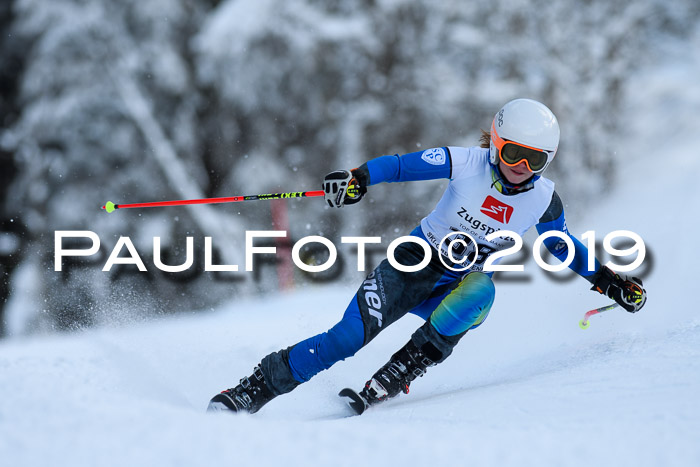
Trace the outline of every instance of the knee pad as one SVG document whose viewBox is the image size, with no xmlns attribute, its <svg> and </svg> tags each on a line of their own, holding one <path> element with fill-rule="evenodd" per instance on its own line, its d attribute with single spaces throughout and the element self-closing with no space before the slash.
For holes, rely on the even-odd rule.
<svg viewBox="0 0 700 467">
<path fill-rule="evenodd" d="M 411 337 L 412 341 L 435 363 L 441 363 L 451 354 L 454 348 L 467 331 L 476 327 L 484 321 L 489 312 L 495 297 L 495 287 L 490 277 L 484 273 L 474 272 L 466 276 L 454 290 L 442 301 L 431 315 L 426 323 L 417 330 Z"/>
<path fill-rule="evenodd" d="M 437 331 L 443 336 L 456 336 L 476 327 L 485 320 L 495 299 L 495 287 L 490 277 L 482 272 L 471 272 L 460 283 L 437 307 L 430 316 L 430 320 Z"/>
</svg>

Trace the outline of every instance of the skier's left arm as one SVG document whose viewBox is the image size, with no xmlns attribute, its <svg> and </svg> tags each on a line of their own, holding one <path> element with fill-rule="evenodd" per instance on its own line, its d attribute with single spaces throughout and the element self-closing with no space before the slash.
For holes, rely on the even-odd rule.
<svg viewBox="0 0 700 467">
<path fill-rule="evenodd" d="M 624 278 L 599 262 L 596 257 L 593 271 L 587 268 L 588 251 L 581 241 L 569 233 L 566 224 L 563 205 L 558 194 L 554 192 L 549 206 L 535 227 L 540 235 L 550 231 L 561 231 L 570 238 L 574 246 L 574 259 L 568 267 L 592 283 L 592 289 L 613 299 L 629 312 L 639 311 L 644 305 L 646 301 L 646 292 L 642 287 L 642 281 L 636 277 Z M 558 237 L 551 237 L 543 241 L 549 252 L 563 262 L 569 254 L 569 248 L 566 242 Z"/>
</svg>

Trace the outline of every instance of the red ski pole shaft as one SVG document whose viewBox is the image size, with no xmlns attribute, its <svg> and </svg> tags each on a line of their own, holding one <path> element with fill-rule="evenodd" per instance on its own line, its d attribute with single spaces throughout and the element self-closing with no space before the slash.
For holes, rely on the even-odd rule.
<svg viewBox="0 0 700 467">
<path fill-rule="evenodd" d="M 291 192 L 283 193 L 266 194 L 250 195 L 227 197 L 184 200 L 178 200 L 155 202 L 124 204 L 117 204 L 109 201 L 101 208 L 110 213 L 117 209 L 155 207 L 176 206 L 202 204 L 213 204 L 260 200 L 286 199 L 324 196 L 324 191 L 319 190 L 317 191 Z"/>
</svg>

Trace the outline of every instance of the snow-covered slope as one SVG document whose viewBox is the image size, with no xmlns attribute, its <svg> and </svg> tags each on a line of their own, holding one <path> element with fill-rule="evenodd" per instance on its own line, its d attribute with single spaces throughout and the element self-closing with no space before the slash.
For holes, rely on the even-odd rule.
<svg viewBox="0 0 700 467">
<path fill-rule="evenodd" d="M 205 414 L 206 401 L 216 392 L 235 384 L 266 354 L 333 325 L 354 292 L 354 285 L 307 289 L 262 300 L 236 302 L 207 314 L 131 324 L 62 336 L 8 339 L 0 343 L 0 457 L 3 465 L 51 465 L 90 466 L 111 465 L 381 465 L 518 465 L 700 465 L 700 323 L 694 294 L 695 263 L 698 257 L 696 207 L 700 201 L 700 189 L 695 182 L 700 166 L 690 124 L 663 126 L 660 122 L 673 122 L 679 114 L 694 116 L 700 109 L 700 95 L 666 107 L 663 100 L 692 79 L 690 69 L 675 68 L 663 76 L 638 82 L 638 92 L 658 97 L 629 109 L 635 123 L 628 147 L 631 164 L 612 196 L 587 217 L 568 224 L 575 235 L 593 229 L 601 235 L 616 229 L 634 230 L 646 240 L 654 266 L 645 279 L 650 298 L 645 310 L 635 315 L 616 310 L 593 318 L 586 332 L 576 326 L 584 311 L 609 301 L 589 291 L 583 279 L 557 284 L 545 278 L 531 261 L 527 266 L 533 282 L 499 284 L 496 302 L 487 323 L 465 337 L 451 358 L 412 385 L 411 392 L 359 417 L 343 418 L 349 413 L 335 395 L 344 385 L 358 387 L 405 341 L 421 321 L 411 315 L 397 323 L 350 360 L 342 362 L 286 396 L 278 398 L 253 417 Z M 657 164 L 648 149 L 664 146 L 664 165 Z"/>
<path fill-rule="evenodd" d="M 77 335 L 4 343 L 0 348 L 0 450 L 9 465 L 247 465 L 353 465 L 370 462 L 447 462 L 474 465 L 660 465 L 665 461 L 678 461 L 675 465 L 697 465 L 699 458 L 700 410 L 696 404 L 700 383 L 700 322 L 631 330 L 629 325 L 644 315 L 600 316 L 585 333 L 576 326 L 580 314 L 595 298 L 574 300 L 554 294 L 536 315 L 515 302 L 530 303 L 535 294 L 520 289 L 519 299 L 502 297 L 490 323 L 464 340 L 455 355 L 412 386 L 411 393 L 357 418 L 341 418 L 348 413 L 334 393 L 345 385 L 359 386 L 408 336 L 419 321 L 409 316 L 359 354 L 274 402 L 254 416 L 209 415 L 203 411 L 209 397 L 246 374 L 261 355 L 331 324 L 350 291 L 331 289 L 280 297 L 260 303 L 249 302 L 205 316 L 151 323 L 119 329 L 92 331 Z M 659 320 L 664 307 L 656 300 L 643 311 Z"/>
</svg>

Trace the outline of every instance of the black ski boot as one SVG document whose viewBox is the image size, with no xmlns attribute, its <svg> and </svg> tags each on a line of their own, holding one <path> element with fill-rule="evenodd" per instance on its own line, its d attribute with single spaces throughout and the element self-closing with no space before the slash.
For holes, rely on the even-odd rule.
<svg viewBox="0 0 700 467">
<path fill-rule="evenodd" d="M 240 380 L 240 384 L 233 388 L 223 391 L 212 398 L 208 406 L 207 411 L 224 411 L 229 410 L 235 412 L 246 412 L 252 414 L 260 410 L 264 405 L 275 397 L 266 382 L 260 366 L 256 366 L 252 375 Z"/>
<path fill-rule="evenodd" d="M 408 394 L 410 383 L 418 377 L 423 375 L 428 367 L 437 365 L 424 351 L 416 346 L 411 340 L 391 357 L 390 361 L 379 369 L 367 383 L 359 394 L 366 401 L 369 406 L 382 402 L 397 395 L 401 392 Z"/>
</svg>

